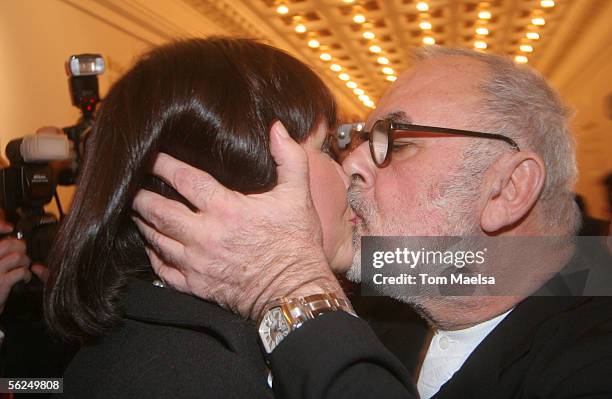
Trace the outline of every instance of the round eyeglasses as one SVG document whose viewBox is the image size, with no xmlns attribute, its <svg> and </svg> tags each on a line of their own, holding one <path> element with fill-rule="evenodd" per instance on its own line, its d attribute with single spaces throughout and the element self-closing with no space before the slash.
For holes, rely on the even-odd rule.
<svg viewBox="0 0 612 399">
<path fill-rule="evenodd" d="M 477 137 L 500 140 L 509 144 L 513 150 L 520 151 L 518 144 L 512 139 L 506 136 L 499 134 L 438 127 L 393 122 L 388 120 L 377 120 L 369 131 L 360 130 L 365 125 L 362 123 L 352 124 L 351 134 L 351 138 L 356 137 L 369 142 L 369 146 L 372 158 L 377 167 L 382 168 L 387 166 L 391 160 L 392 151 L 394 140 L 399 138 L 410 137 L 417 133 L 447 134 L 461 136 Z M 347 130 L 346 125 L 341 125 L 342 131 Z"/>
</svg>

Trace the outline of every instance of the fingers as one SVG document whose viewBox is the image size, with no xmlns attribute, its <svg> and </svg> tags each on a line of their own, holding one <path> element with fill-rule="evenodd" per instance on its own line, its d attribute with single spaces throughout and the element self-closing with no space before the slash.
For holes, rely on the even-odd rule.
<svg viewBox="0 0 612 399">
<path fill-rule="evenodd" d="M 4 271 L 8 271 L 17 268 L 24 267 L 29 268 L 31 261 L 28 256 L 24 253 L 18 252 L 14 252 L 7 255 L 0 257 L 0 272 Z"/>
<path fill-rule="evenodd" d="M 19 240 L 10 238 L 0 241 L 0 303 L 4 303 L 13 285 L 19 281 L 29 282 L 31 278 L 31 274 L 29 267 L 31 262 L 29 258 L 26 254 L 25 244 Z"/>
<path fill-rule="evenodd" d="M 0 279 L 0 304 L 5 302 L 13 286 L 20 281 L 29 282 L 31 278 L 31 274 L 30 270 L 26 267 L 21 267 L 12 270 L 2 275 Z"/>
<path fill-rule="evenodd" d="M 13 238 L 7 238 L 0 241 L 0 303 L 3 304 L 7 297 L 13 285 L 17 282 L 22 280 L 27 283 L 31 278 L 31 273 L 29 269 L 31 261 L 26 254 L 26 247 L 23 241 Z M 12 227 L 6 223 L 0 222 L 5 228 L 9 228 L 9 232 L 12 231 Z"/>
<path fill-rule="evenodd" d="M 186 235 L 187 226 L 193 223 L 193 217 L 194 213 L 182 203 L 169 199 L 158 194 L 147 190 L 140 190 L 137 194 L 132 204 L 132 208 L 150 225 L 163 234 L 180 241 L 189 239 Z"/>
<path fill-rule="evenodd" d="M 152 267 L 159 278 L 166 284 L 180 291 L 190 293 L 185 277 L 179 270 L 165 263 L 158 255 L 155 251 L 149 248 L 144 248 L 150 260 Z"/>
<path fill-rule="evenodd" d="M 184 247 L 181 243 L 176 241 L 161 234 L 155 229 L 139 218 L 134 217 L 133 219 L 142 235 L 144 236 L 149 246 L 158 254 L 163 254 L 163 259 L 168 262 L 174 265 L 180 264 L 180 261 L 184 252 Z"/>
<path fill-rule="evenodd" d="M 31 273 L 28 268 L 23 267 L 14 269 L 9 272 L 4 274 L 0 274 L 0 313 L 2 313 L 6 302 L 13 286 L 20 281 L 29 282 L 31 278 Z"/>
<path fill-rule="evenodd" d="M 0 208 L 0 234 L 7 234 L 13 231 L 13 225 L 4 220 L 4 209 Z M 2 166 L 1 163 L 0 166 Z"/>
<path fill-rule="evenodd" d="M 49 270 L 46 266 L 39 263 L 35 263 L 30 268 L 32 273 L 33 273 L 45 284 L 48 279 L 50 274 Z"/>
<path fill-rule="evenodd" d="M 216 196 L 232 193 L 222 185 L 213 177 L 209 174 L 203 171 L 193 167 L 166 154 L 160 153 L 157 158 L 153 168 L 153 173 L 164 180 L 188 200 L 192 204 L 198 209 L 203 210 L 207 209 L 207 204 Z"/>
<path fill-rule="evenodd" d="M 306 154 L 303 148 L 291 138 L 281 122 L 277 121 L 271 126 L 270 138 L 271 152 L 274 159 L 277 164 L 278 184 L 285 186 L 299 188 L 308 188 L 308 162 Z"/>
<path fill-rule="evenodd" d="M 9 223 L 5 222 L 5 221 L 0 219 L 0 234 L 7 234 L 12 232 L 13 230 L 13 226 Z"/>
<path fill-rule="evenodd" d="M 26 254 L 26 246 L 24 242 L 15 238 L 6 238 L 0 241 L 0 258 L 12 253 L 19 253 Z"/>
</svg>

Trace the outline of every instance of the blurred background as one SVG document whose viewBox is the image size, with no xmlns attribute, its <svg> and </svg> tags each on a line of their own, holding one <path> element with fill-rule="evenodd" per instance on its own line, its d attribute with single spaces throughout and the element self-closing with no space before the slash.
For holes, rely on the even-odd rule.
<svg viewBox="0 0 612 399">
<path fill-rule="evenodd" d="M 352 122 L 364 119 L 388 86 L 404 70 L 410 67 L 410 49 L 433 44 L 464 47 L 511 56 L 516 62 L 529 64 L 541 72 L 561 94 L 576 114 L 573 126 L 578 146 L 580 177 L 576 190 L 583 196 L 590 215 L 609 220 L 609 194 L 603 181 L 612 171 L 612 0 L 507 0 L 481 1 L 439 0 L 424 1 L 406 0 L 66 0 L 0 0 L 0 145 L 3 150 L 9 140 L 29 134 L 44 125 L 67 126 L 79 119 L 79 110 L 71 105 L 64 64 L 70 54 L 101 53 L 106 61 L 106 73 L 99 78 L 102 98 L 109 87 L 141 53 L 151 47 L 177 38 L 223 34 L 260 39 L 289 52 L 312 66 L 333 90 L 339 102 L 343 120 Z M 66 209 L 72 194 L 73 187 L 59 187 L 60 196 Z"/>
</svg>

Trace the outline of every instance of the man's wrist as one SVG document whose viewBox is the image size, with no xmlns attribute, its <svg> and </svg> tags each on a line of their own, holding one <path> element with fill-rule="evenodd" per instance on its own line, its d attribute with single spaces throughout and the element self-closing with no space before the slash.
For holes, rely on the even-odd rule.
<svg viewBox="0 0 612 399">
<path fill-rule="evenodd" d="M 327 292 L 316 294 L 312 294 L 307 296 L 289 297 L 281 297 L 268 303 L 258 323 L 258 329 L 262 346 L 267 356 L 278 346 L 281 341 L 293 331 L 303 326 L 303 325 L 325 313 L 337 311 L 345 312 L 356 317 L 356 315 L 349 301 L 333 293 Z"/>
<path fill-rule="evenodd" d="M 293 298 L 300 297 L 304 297 L 316 294 L 333 293 L 339 298 L 346 300 L 346 297 L 338 282 L 334 276 L 333 280 L 327 279 L 323 279 L 307 283 L 298 287 L 294 290 L 284 295 L 284 296 Z"/>
<path fill-rule="evenodd" d="M 253 305 L 249 313 L 252 320 L 259 320 L 267 304 L 276 299 L 282 297 L 293 298 L 325 293 L 333 293 L 339 298 L 346 299 L 345 295 L 338 281 L 331 271 L 325 260 L 316 264 L 304 264 L 300 267 L 293 270 L 286 270 L 280 274 L 262 291 Z"/>
</svg>

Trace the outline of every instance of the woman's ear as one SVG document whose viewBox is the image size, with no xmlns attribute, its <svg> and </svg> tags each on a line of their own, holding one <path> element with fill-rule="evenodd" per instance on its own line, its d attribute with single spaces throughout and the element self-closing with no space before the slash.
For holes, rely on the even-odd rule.
<svg viewBox="0 0 612 399">
<path fill-rule="evenodd" d="M 535 153 L 528 151 L 521 151 L 514 154 L 500 158 L 490 168 L 485 179 L 485 189 L 488 190 L 486 201 L 482 210 L 480 220 L 481 228 L 488 233 L 499 231 L 516 223 L 528 214 L 535 204 L 543 188 L 546 172 L 542 159 Z"/>
</svg>

